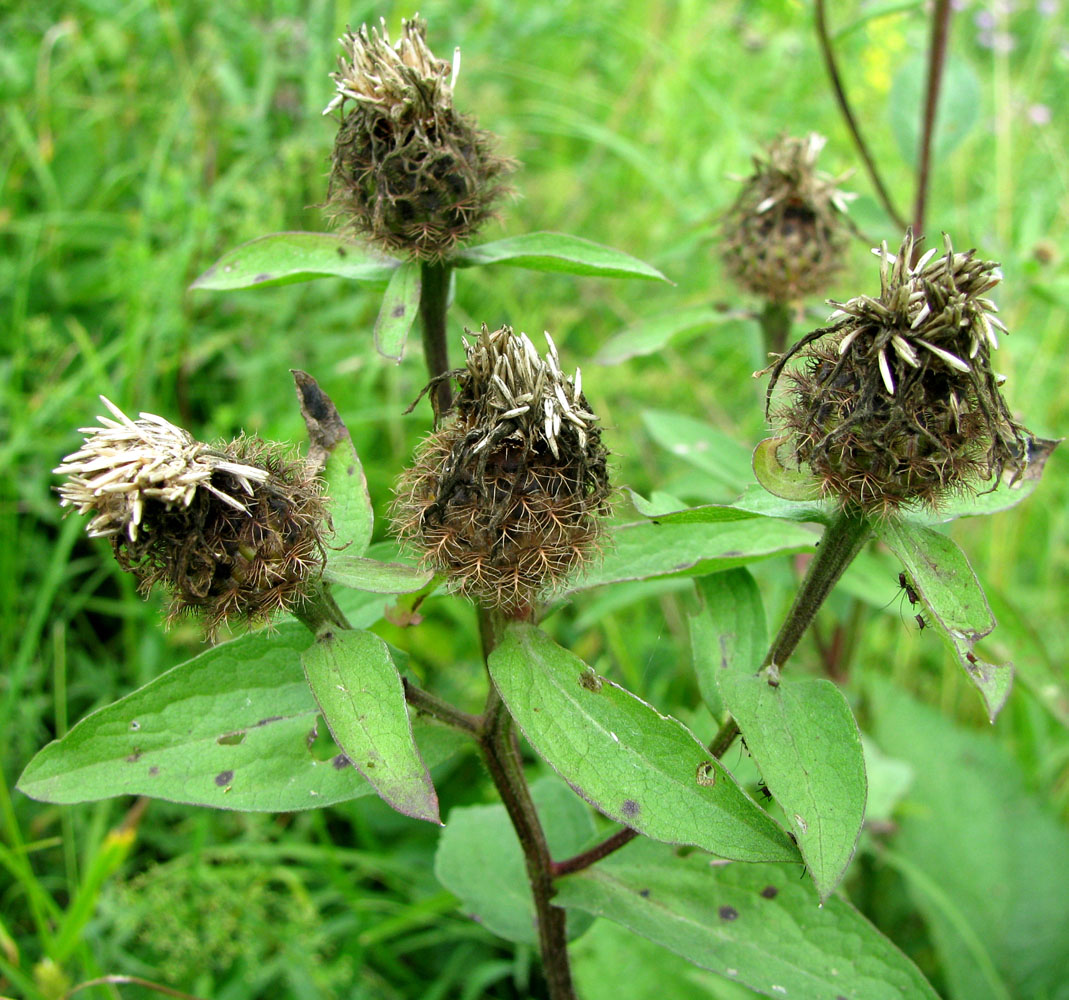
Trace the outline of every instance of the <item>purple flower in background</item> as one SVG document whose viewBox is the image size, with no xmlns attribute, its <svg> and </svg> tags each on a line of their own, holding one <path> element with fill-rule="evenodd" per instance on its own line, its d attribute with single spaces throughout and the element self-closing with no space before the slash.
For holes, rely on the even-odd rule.
<svg viewBox="0 0 1069 1000">
<path fill-rule="evenodd" d="M 1027 111 L 1028 117 L 1032 124 L 1040 127 L 1048 125 L 1051 121 L 1052 117 L 1052 112 L 1050 106 L 1043 104 L 1034 104 L 1029 107 Z"/>
</svg>

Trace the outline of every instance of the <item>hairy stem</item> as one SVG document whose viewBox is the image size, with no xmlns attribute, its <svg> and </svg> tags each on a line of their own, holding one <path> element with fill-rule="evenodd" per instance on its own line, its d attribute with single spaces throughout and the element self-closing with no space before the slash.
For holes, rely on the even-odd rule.
<svg viewBox="0 0 1069 1000">
<path fill-rule="evenodd" d="M 320 579 L 293 609 L 293 614 L 317 637 L 332 626 L 346 631 L 352 627 L 332 596 L 329 584 Z"/>
<path fill-rule="evenodd" d="M 913 233 L 918 242 L 913 253 L 918 256 L 920 251 L 919 240 L 924 234 L 926 203 L 930 180 L 931 149 L 941 84 L 945 68 L 945 58 L 948 40 L 951 11 L 951 0 L 935 0 L 929 54 L 927 88 L 921 135 L 913 216 Z"/>
<path fill-rule="evenodd" d="M 791 315 L 789 306 L 785 303 L 768 300 L 760 316 L 760 321 L 766 349 L 769 353 L 773 353 L 779 355 L 785 352 L 789 340 L 791 325 Z"/>
<path fill-rule="evenodd" d="M 846 568 L 862 548 L 871 533 L 870 524 L 864 515 L 849 511 L 843 511 L 836 514 L 826 529 L 800 589 L 779 632 L 766 655 L 762 667 L 782 666 L 790 656 L 831 590 Z"/>
<path fill-rule="evenodd" d="M 423 261 L 421 265 L 420 313 L 422 328 L 424 352 L 429 375 L 432 381 L 450 370 L 446 335 L 446 320 L 451 268 L 448 264 Z M 442 379 L 433 388 L 432 403 L 436 416 L 443 414 L 448 410 L 451 403 L 451 387 L 448 379 Z"/>
<path fill-rule="evenodd" d="M 841 511 L 835 515 L 827 527 L 801 586 L 787 615 L 762 664 L 762 669 L 769 668 L 770 684 L 776 678 L 778 669 L 785 664 L 835 584 L 850 563 L 860 551 L 871 534 L 871 527 L 865 515 L 851 511 Z M 720 729 L 709 746 L 710 753 L 719 758 L 726 752 L 740 732 L 735 719 L 729 719 Z"/>
<path fill-rule="evenodd" d="M 837 103 L 883 207 L 898 229 L 905 231 L 907 223 L 903 216 L 896 210 L 884 185 L 874 160 L 862 136 L 844 89 L 828 32 L 824 0 L 815 0 L 815 20 L 820 47 Z"/>
<path fill-rule="evenodd" d="M 465 712 L 460 709 L 411 683 L 407 678 L 402 678 L 406 701 L 417 713 L 429 716 L 451 727 L 474 736 L 478 736 L 481 722 L 479 717 Z"/>
<path fill-rule="evenodd" d="M 527 783 L 513 729 L 513 722 L 491 678 L 485 710 L 480 723 L 479 742 L 488 770 L 517 834 L 523 853 L 534 902 L 541 954 L 551 1000 L 575 1000 L 567 951 L 566 914 L 563 909 L 552 905 L 554 866 L 546 839 Z M 489 656 L 497 642 L 502 622 L 485 609 L 480 607 L 480 629 L 483 640 L 484 659 Z"/>
</svg>

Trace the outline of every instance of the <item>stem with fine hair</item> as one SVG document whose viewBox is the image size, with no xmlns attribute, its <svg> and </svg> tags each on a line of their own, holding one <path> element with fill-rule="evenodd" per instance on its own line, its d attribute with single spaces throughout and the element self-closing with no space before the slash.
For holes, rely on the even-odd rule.
<svg viewBox="0 0 1069 1000">
<path fill-rule="evenodd" d="M 480 723 L 479 742 L 487 768 L 509 816 L 520 843 L 533 896 L 541 956 L 551 1000 L 575 1000 L 567 949 L 566 911 L 552 904 L 554 866 L 546 838 L 523 771 L 522 761 L 515 738 L 513 721 L 488 671 L 490 687 L 485 709 Z M 480 621 L 484 659 L 488 658 L 497 642 L 502 622 L 486 609 L 480 606 Z"/>
<path fill-rule="evenodd" d="M 815 19 L 818 38 L 825 64 L 838 105 L 883 207 L 898 229 L 905 230 L 907 223 L 904 217 L 896 210 L 884 185 L 874 160 L 863 138 L 845 92 L 828 32 L 824 0 L 815 0 Z"/>
<path fill-rule="evenodd" d="M 450 370 L 446 334 L 446 320 L 451 269 L 450 264 L 422 261 L 421 266 L 420 311 L 425 359 L 430 379 L 435 380 Z M 440 379 L 433 388 L 432 403 L 436 418 L 447 411 L 451 403 L 451 388 L 448 379 Z"/>
<path fill-rule="evenodd" d="M 760 668 L 769 669 L 770 683 L 777 675 L 778 669 L 785 664 L 839 578 L 863 547 L 871 533 L 871 526 L 865 515 L 850 509 L 835 514 L 826 529 L 800 588 L 777 635 L 771 645 Z M 719 758 L 726 752 L 740 732 L 735 719 L 727 719 L 709 745 L 710 753 Z"/>
<path fill-rule="evenodd" d="M 932 28 L 929 52 L 927 87 L 920 144 L 913 218 L 913 232 L 917 241 L 914 252 L 915 256 L 920 252 L 919 240 L 924 234 L 926 202 L 930 179 L 931 148 L 942 80 L 945 68 L 945 59 L 948 40 L 951 11 L 951 0 L 936 0 L 932 18 Z"/>
</svg>

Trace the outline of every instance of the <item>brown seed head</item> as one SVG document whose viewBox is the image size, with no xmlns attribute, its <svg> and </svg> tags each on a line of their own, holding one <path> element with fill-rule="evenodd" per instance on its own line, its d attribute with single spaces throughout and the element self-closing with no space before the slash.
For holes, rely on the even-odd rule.
<svg viewBox="0 0 1069 1000">
<path fill-rule="evenodd" d="M 543 361 L 525 334 L 515 335 L 508 326 L 492 333 L 485 326 L 473 344 L 465 340 L 467 367 L 453 373 L 459 386 L 450 418 L 424 441 L 413 465 L 400 479 L 391 513 L 395 533 L 419 555 L 423 564 L 447 575 L 455 590 L 513 615 L 523 615 L 539 595 L 554 588 L 596 554 L 601 515 L 608 512 L 607 451 L 601 443 L 597 419 L 582 392 L 580 371 L 571 379 L 561 371 L 553 342 Z"/>
<path fill-rule="evenodd" d="M 824 289 L 841 266 L 849 229 L 846 217 L 847 202 L 855 196 L 837 189 L 841 180 L 815 170 L 815 161 L 826 140 L 813 132 L 805 138 L 781 137 L 769 146 L 766 159 L 754 157 L 754 170 L 723 221 L 723 259 L 727 272 L 746 290 L 772 302 L 789 302 Z"/>
<path fill-rule="evenodd" d="M 908 232 L 896 256 L 884 245 L 874 251 L 880 258 L 881 291 L 878 297 L 861 296 L 837 305 L 834 325 L 806 335 L 773 365 L 768 399 L 790 358 L 802 362 L 786 374 L 790 385 L 774 417 L 792 444 L 797 462 L 809 466 L 829 496 L 870 513 L 890 513 L 914 502 L 934 507 L 953 494 L 977 491 L 978 481 L 1018 475 L 1029 453 L 1031 437 L 1012 417 L 999 389 L 1002 379 L 991 369 L 991 351 L 998 346 L 997 330 L 1005 331 L 993 302 L 984 295 L 1002 278 L 996 263 L 978 259 L 973 251 L 954 253 L 949 237 L 944 237 L 944 256 L 931 249 L 913 264 L 914 239 Z"/>
<path fill-rule="evenodd" d="M 511 161 L 494 155 L 495 137 L 453 109 L 453 89 L 461 58 L 457 48 L 452 64 L 436 58 L 426 44 L 426 23 L 418 17 L 402 22 L 401 39 L 391 44 L 383 21 L 381 33 L 364 25 L 356 34 L 350 31 L 340 40 L 345 52 L 333 77 L 337 91 L 324 113 L 339 109 L 341 121 L 333 152 L 328 201 L 329 214 L 345 229 L 363 234 L 391 253 L 437 261 L 470 236 L 493 214 L 493 204 L 504 191 L 497 179 L 514 167 Z"/>
<path fill-rule="evenodd" d="M 327 516 L 321 481 L 283 447 L 244 436 L 219 449 L 202 443 L 157 415 L 142 413 L 136 422 L 103 397 L 112 417 L 99 417 L 102 428 L 82 428 L 87 437 L 81 449 L 67 456 L 55 472 L 68 478 L 58 489 L 62 505 L 95 515 L 87 527 L 90 537 L 110 537 L 119 564 L 137 577 L 142 593 L 159 581 L 171 592 L 170 618 L 189 612 L 201 613 L 209 636 L 220 625 L 232 619 L 256 621 L 296 606 L 318 576 L 324 563 L 322 536 Z"/>
</svg>

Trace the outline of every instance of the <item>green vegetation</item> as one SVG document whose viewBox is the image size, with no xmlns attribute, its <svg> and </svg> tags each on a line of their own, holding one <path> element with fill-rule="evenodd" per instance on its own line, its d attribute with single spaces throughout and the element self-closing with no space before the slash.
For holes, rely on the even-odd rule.
<svg viewBox="0 0 1069 1000">
<path fill-rule="evenodd" d="M 288 370 L 312 372 L 346 418 L 375 503 L 375 543 L 384 540 L 393 482 L 427 428 L 426 405 L 403 415 L 427 379 L 415 338 L 399 366 L 374 353 L 375 326 L 384 286 L 330 279 L 219 294 L 187 287 L 228 249 L 271 231 L 321 229 L 335 123 L 322 117 L 341 33 L 382 15 L 393 29 L 409 7 L 316 3 L 97 3 L 75 8 L 44 2 L 1 13 L 0 312 L 2 323 L 0 443 L 0 995 L 52 1000 L 94 976 L 137 976 L 203 997 L 507 998 L 545 995 L 534 942 L 511 944 L 466 916 L 480 901 L 458 898 L 465 858 L 437 851 L 440 833 L 367 796 L 312 813 L 221 812 L 127 798 L 74 806 L 40 805 L 13 789 L 30 757 L 77 721 L 205 649 L 194 621 L 163 631 L 164 598 L 142 601 L 103 543 L 60 514 L 51 472 L 109 397 L 127 412 L 159 412 L 207 441 L 247 431 L 281 441 L 305 437 Z M 550 331 L 601 420 L 615 479 L 666 510 L 733 500 L 752 479 L 748 454 L 765 435 L 761 303 L 738 292 L 722 273 L 717 228 L 756 152 L 780 131 L 828 135 L 820 167 L 837 176 L 858 163 L 824 78 L 809 3 L 422 3 L 434 48 L 464 47 L 456 98 L 523 166 L 509 179 L 517 193 L 479 240 L 557 229 L 624 250 L 664 272 L 676 286 L 490 267 L 461 271 L 448 321 L 452 363 L 461 363 L 460 327 Z M 934 629 L 919 631 L 893 555 L 872 543 L 849 568 L 791 661 L 792 675 L 835 680 L 860 723 L 869 779 L 867 825 L 841 891 L 949 998 L 1066 998 L 1069 860 L 1068 475 L 1057 452 L 1036 494 L 1010 511 L 955 521 L 948 531 L 967 553 L 1000 625 L 979 648 L 993 662 L 1015 661 L 1016 684 L 996 723 Z M 1069 63 L 1069 17 L 1043 3 L 1005 14 L 975 3 L 955 15 L 927 214 L 928 229 L 1003 265 L 995 295 L 1009 333 L 996 356 L 1012 413 L 1041 437 L 1057 437 L 1069 416 L 1063 369 L 1069 296 L 1069 124 L 1059 117 Z M 693 581 L 680 577 L 585 590 L 545 624 L 561 646 L 708 739 L 717 731 L 700 670 L 692 670 Z M 863 130 L 900 212 L 909 208 L 928 28 L 919 2 L 834 4 L 837 54 Z M 471 605 L 440 592 L 422 604 L 418 629 L 405 598 L 349 594 L 345 611 L 397 602 L 376 630 L 442 698 L 477 712 L 485 684 Z M 624 996 L 743 997 L 750 993 L 600 919 L 571 948 L 584 1000 Z M 876 293 L 870 245 L 901 240 L 861 171 L 840 186 L 860 193 L 849 214 L 861 232 L 828 294 Z M 482 764 L 463 753 L 433 771 L 444 818 L 498 807 Z M 568 882 L 567 897 L 582 909 L 609 914 L 632 877 L 624 854 Z M 753 563 L 770 624 L 781 621 L 801 576 L 789 555 Z M 561 857 L 586 840 L 590 814 L 552 778 L 535 784 L 535 798 L 571 823 Z M 736 747 L 722 762 L 758 800 L 758 770 Z M 150 996 L 142 986 L 91 986 L 80 997 Z M 812 298 L 795 334 L 823 325 L 831 308 Z M 795 868 L 777 888 L 789 923 Z M 641 845 L 671 881 L 663 845 Z M 835 900 L 844 935 L 857 916 Z M 800 529 L 780 523 L 779 553 Z M 531 756 L 531 777 L 553 773 Z"/>
</svg>

